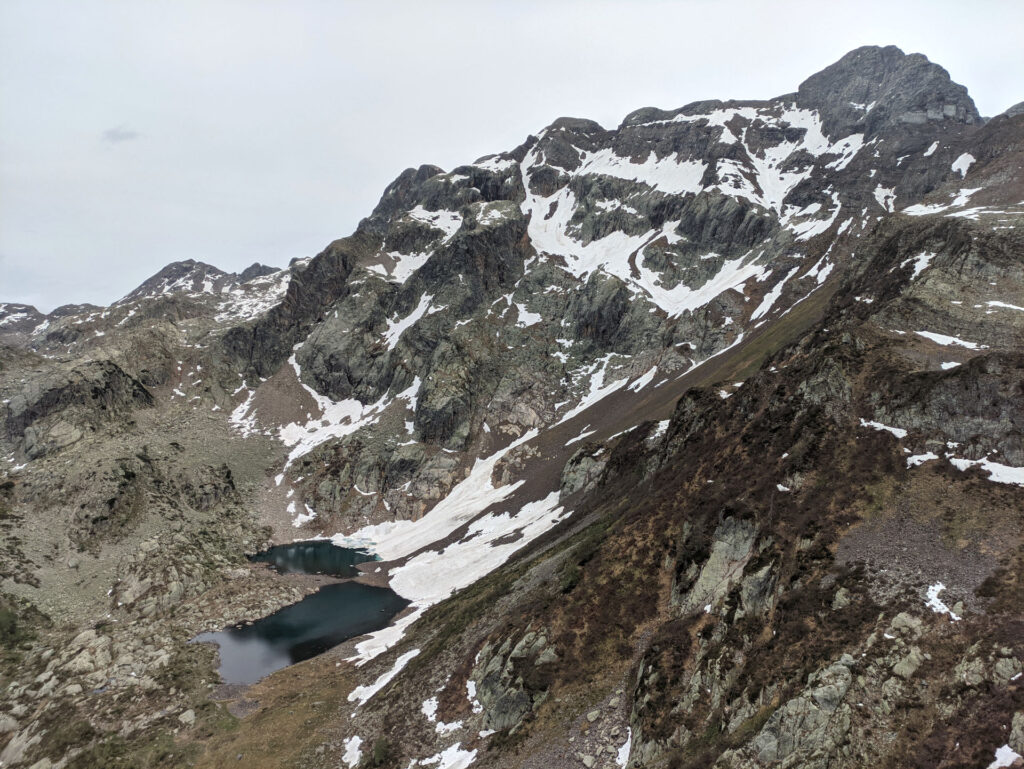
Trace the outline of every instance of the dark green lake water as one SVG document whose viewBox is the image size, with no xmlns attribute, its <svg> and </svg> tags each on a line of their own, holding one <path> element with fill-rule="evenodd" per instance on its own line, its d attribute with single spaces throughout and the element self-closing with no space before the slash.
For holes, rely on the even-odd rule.
<svg viewBox="0 0 1024 769">
<path fill-rule="evenodd" d="M 375 587 L 353 582 L 343 582 L 325 586 L 300 601 L 252 623 L 235 626 L 222 631 L 200 634 L 193 641 L 216 643 L 219 647 L 220 665 L 219 672 L 225 684 L 251 684 L 274 671 L 322 653 L 344 641 L 385 627 L 394 615 L 410 603 L 388 588 Z M 347 569 L 340 577 L 355 573 L 354 564 L 372 559 L 366 553 L 337 547 L 327 542 L 305 542 L 273 548 L 273 555 L 260 554 L 252 559 L 270 562 L 283 571 L 308 573 L 331 574 Z"/>
<path fill-rule="evenodd" d="M 373 555 L 361 550 L 338 547 L 327 540 L 313 540 L 271 547 L 267 550 L 250 557 L 251 561 L 271 564 L 280 573 L 322 574 L 343 577 L 357 576 L 358 571 L 354 568 L 356 564 L 374 560 Z"/>
</svg>

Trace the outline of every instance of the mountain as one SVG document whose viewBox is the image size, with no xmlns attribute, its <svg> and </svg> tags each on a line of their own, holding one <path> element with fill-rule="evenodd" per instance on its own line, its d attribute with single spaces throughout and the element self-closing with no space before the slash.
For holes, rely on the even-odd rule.
<svg viewBox="0 0 1024 769">
<path fill-rule="evenodd" d="M 7 335 L 31 333 L 46 317 L 34 307 L 30 305 L 11 303 L 0 303 L 0 333 Z"/>
<path fill-rule="evenodd" d="M 261 766 L 730 767 L 1009 766 L 1024 749 L 1024 528 L 1024 239 L 1024 115 L 981 118 L 965 88 L 922 55 L 871 46 L 855 50 L 782 97 L 635 110 L 612 130 L 585 119 L 560 118 L 515 148 L 448 171 L 429 165 L 402 172 L 352 234 L 279 272 L 256 265 L 237 276 L 191 260 L 170 265 L 112 306 L 41 314 L 26 306 L 0 305 L 0 395 L 5 403 L 0 528 L 4 535 L 0 756 L 5 766 L 221 766 L 244 759 Z M 394 590 L 409 606 L 389 626 L 273 674 L 251 687 L 217 685 L 215 651 L 188 641 L 200 632 L 258 619 L 316 590 L 327 578 L 280 575 L 244 561 L 269 543 L 315 537 L 371 551 L 358 582 Z"/>
</svg>

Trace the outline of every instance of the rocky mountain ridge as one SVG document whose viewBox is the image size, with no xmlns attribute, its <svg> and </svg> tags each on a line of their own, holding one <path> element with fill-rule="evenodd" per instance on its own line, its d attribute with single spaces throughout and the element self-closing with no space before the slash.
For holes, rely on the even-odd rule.
<svg viewBox="0 0 1024 769">
<path fill-rule="evenodd" d="M 8 765 L 217 765 L 253 749 L 276 765 L 607 766 L 985 766 L 999 750 L 1024 752 L 1020 592 L 1022 560 L 1024 247 L 1017 225 L 1024 213 L 1024 117 L 1008 113 L 983 121 L 965 89 L 922 55 L 875 47 L 857 49 L 781 98 L 633 111 L 612 131 L 588 120 L 561 118 L 516 148 L 446 172 L 431 165 L 402 172 L 354 234 L 277 273 L 257 265 L 236 276 L 190 260 L 169 266 L 113 306 L 41 315 L 7 304 L 0 319 L 0 395 L 4 402 L 4 609 L 36 637 L 16 643 L 20 667 L 5 670 L 0 759 Z M 254 617 L 310 588 L 240 567 L 261 542 L 317 535 L 371 548 L 379 557 L 363 578 L 387 585 L 413 603 L 392 627 L 268 678 L 249 693 L 210 699 L 211 659 L 185 643 L 195 632 Z M 105 726 L 64 734 L 73 716 Z M 299 729 L 286 714 L 298 706 L 315 729 Z"/>
</svg>

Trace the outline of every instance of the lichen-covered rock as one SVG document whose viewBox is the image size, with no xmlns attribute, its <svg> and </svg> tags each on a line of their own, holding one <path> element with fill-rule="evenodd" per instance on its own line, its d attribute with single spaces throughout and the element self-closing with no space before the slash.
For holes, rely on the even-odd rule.
<svg viewBox="0 0 1024 769">
<path fill-rule="evenodd" d="M 85 430 L 93 431 L 105 424 L 129 419 L 135 409 L 153 406 L 153 396 L 136 380 L 111 361 L 91 361 L 66 369 L 55 368 L 37 373 L 6 403 L 5 427 L 7 439 L 15 443 L 32 460 L 80 441 Z"/>
<path fill-rule="evenodd" d="M 820 671 L 809 678 L 807 690 L 799 696 L 789 700 L 773 713 L 761 731 L 742 750 L 725 752 L 716 763 L 716 767 L 766 766 L 773 765 L 815 767 L 826 767 L 838 746 L 844 739 L 850 727 L 851 708 L 844 700 L 852 679 L 848 664 L 838 662 Z"/>
<path fill-rule="evenodd" d="M 582 447 L 575 452 L 563 468 L 560 484 L 560 498 L 563 499 L 577 493 L 591 491 L 600 479 L 609 457 L 603 446 L 589 444 Z"/>
<path fill-rule="evenodd" d="M 542 704 L 548 695 L 544 681 L 544 668 L 558 661 L 559 657 L 544 632 L 529 630 L 517 640 L 507 637 L 498 644 L 491 641 L 481 649 L 471 675 L 479 701 L 483 708 L 483 728 L 497 731 L 517 729 L 527 715 Z"/>
<path fill-rule="evenodd" d="M 683 616 L 698 609 L 708 611 L 721 601 L 736 583 L 742 580 L 744 567 L 753 553 L 756 531 L 753 522 L 730 517 L 725 519 L 712 535 L 709 555 L 704 563 L 679 564 L 685 570 L 673 590 L 675 606 Z M 748 589 L 752 596 L 762 592 L 761 587 L 752 584 Z M 756 581 L 764 582 L 766 574 Z"/>
</svg>

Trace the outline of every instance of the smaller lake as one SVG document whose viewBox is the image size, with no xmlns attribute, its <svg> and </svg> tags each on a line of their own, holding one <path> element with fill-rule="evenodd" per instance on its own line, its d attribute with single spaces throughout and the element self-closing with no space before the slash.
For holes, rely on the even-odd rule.
<svg viewBox="0 0 1024 769">
<path fill-rule="evenodd" d="M 217 632 L 202 633 L 192 641 L 216 643 L 219 649 L 221 679 L 227 684 L 250 684 L 279 669 L 318 655 L 346 640 L 384 628 L 409 602 L 390 589 L 353 582 L 342 582 L 328 585 L 299 601 L 250 624 L 242 624 Z M 328 542 L 316 541 L 278 547 L 252 558 L 271 563 L 282 571 L 320 574 L 355 574 L 354 564 L 373 559 L 365 552 L 336 547 Z M 342 552 L 333 554 L 328 548 Z"/>
<path fill-rule="evenodd" d="M 327 540 L 315 540 L 275 546 L 250 557 L 250 561 L 270 564 L 280 573 L 294 573 L 327 575 L 341 577 L 350 577 L 359 574 L 354 565 L 375 560 L 374 556 L 362 550 L 338 547 Z"/>
</svg>

